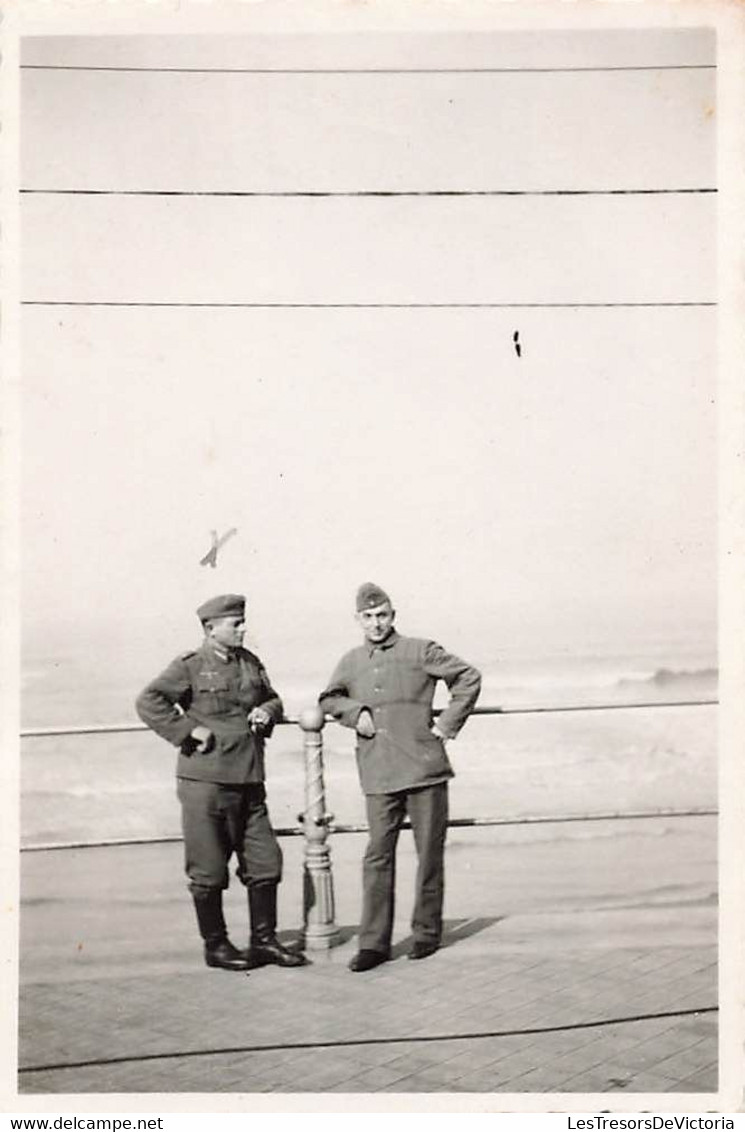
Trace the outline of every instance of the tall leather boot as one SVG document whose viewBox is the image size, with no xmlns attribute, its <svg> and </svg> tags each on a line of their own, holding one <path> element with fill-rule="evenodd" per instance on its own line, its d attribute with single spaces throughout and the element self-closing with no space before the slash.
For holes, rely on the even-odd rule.
<svg viewBox="0 0 745 1132">
<path fill-rule="evenodd" d="M 246 953 L 235 948 L 228 938 L 222 907 L 222 891 L 218 889 L 203 889 L 192 892 L 193 899 L 200 933 L 204 941 L 204 956 L 207 966 L 233 970 L 246 971 L 249 965 Z"/>
<path fill-rule="evenodd" d="M 248 953 L 248 967 L 257 967 L 273 964 L 283 967 L 297 967 L 306 965 L 307 961 L 303 955 L 286 949 L 276 937 L 277 907 L 277 881 L 259 881 L 248 885 L 248 898 L 251 929 L 251 938 Z"/>
</svg>

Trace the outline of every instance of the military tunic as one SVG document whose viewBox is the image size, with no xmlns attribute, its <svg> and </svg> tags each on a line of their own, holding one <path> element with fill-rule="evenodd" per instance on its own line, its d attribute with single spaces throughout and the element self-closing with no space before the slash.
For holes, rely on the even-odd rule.
<svg viewBox="0 0 745 1132">
<path fill-rule="evenodd" d="M 359 935 L 359 949 L 389 954 L 394 914 L 395 856 L 398 834 L 408 812 L 418 856 L 412 929 L 416 942 L 438 946 L 441 938 L 444 885 L 444 849 L 448 818 L 448 781 L 454 773 L 441 738 L 433 734 L 433 701 L 437 680 L 442 679 L 450 690 L 450 702 L 436 723 L 446 739 L 459 733 L 479 697 L 481 678 L 478 671 L 431 640 L 403 637 L 394 631 L 380 644 L 365 644 L 347 653 L 340 661 L 319 701 L 323 709 L 344 725 L 355 728 L 362 710 L 370 711 L 376 731 L 370 739 L 357 735 L 356 753 L 359 778 L 365 796 L 370 835 L 363 862 L 363 904 Z"/>
<path fill-rule="evenodd" d="M 240 784 L 264 782 L 264 736 L 252 733 L 247 720 L 248 713 L 257 705 L 268 713 L 273 725 L 282 719 L 283 703 L 273 688 L 259 658 L 244 648 L 225 653 L 206 641 L 199 649 L 179 655 L 161 674 L 148 684 L 137 700 L 138 714 L 149 727 L 178 748 L 177 777 L 211 782 Z M 196 754 L 189 736 L 196 725 L 208 727 L 215 736 L 215 747 L 208 754 Z"/>
<path fill-rule="evenodd" d="M 181 654 L 143 690 L 136 702 L 138 714 L 150 728 L 179 749 L 176 771 L 184 837 L 186 870 L 192 891 L 228 887 L 228 862 L 234 851 L 238 860 L 238 877 L 245 883 L 281 879 L 282 855 L 268 816 L 265 789 L 264 737 L 283 716 L 283 707 L 259 658 L 246 649 L 222 650 L 207 639 L 199 649 Z M 190 732 L 197 726 L 207 727 L 215 737 L 211 751 L 199 753 Z M 262 736 L 251 731 L 247 716 L 254 707 L 261 707 L 271 719 Z"/>
<path fill-rule="evenodd" d="M 355 727 L 360 714 L 365 708 L 371 712 L 376 731 L 372 738 L 357 737 L 357 765 L 362 788 L 365 795 L 388 793 L 435 784 L 449 779 L 454 773 L 441 740 L 432 733 L 434 693 L 438 679 L 443 679 L 450 691 L 450 703 L 438 719 L 438 727 L 447 738 L 454 738 L 463 726 L 479 695 L 481 679 L 477 670 L 430 640 L 403 637 L 394 631 L 379 645 L 362 645 L 342 657 L 319 701 L 324 710 L 346 726 Z"/>
</svg>

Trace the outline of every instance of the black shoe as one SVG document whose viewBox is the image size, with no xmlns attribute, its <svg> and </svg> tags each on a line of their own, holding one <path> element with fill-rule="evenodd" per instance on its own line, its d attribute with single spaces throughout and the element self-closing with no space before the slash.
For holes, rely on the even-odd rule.
<svg viewBox="0 0 745 1132">
<path fill-rule="evenodd" d="M 275 938 L 270 940 L 250 944 L 247 955 L 247 965 L 250 969 L 272 964 L 287 968 L 306 966 L 309 962 L 304 955 L 286 948 Z"/>
<path fill-rule="evenodd" d="M 251 930 L 251 941 L 248 953 L 248 963 L 250 967 L 259 967 L 271 964 L 289 968 L 307 965 L 308 961 L 303 955 L 285 948 L 276 937 L 277 917 L 277 882 L 272 880 L 251 883 L 248 887 L 248 899 Z"/>
<path fill-rule="evenodd" d="M 408 953 L 407 958 L 411 960 L 418 960 L 427 958 L 436 952 L 439 948 L 439 943 L 432 941 L 416 941 L 413 945 Z"/>
<path fill-rule="evenodd" d="M 247 971 L 249 964 L 246 953 L 239 950 L 226 938 L 216 943 L 205 944 L 204 953 L 205 961 L 207 966 L 229 970 Z"/>
<path fill-rule="evenodd" d="M 363 972 L 374 968 L 389 960 L 389 954 L 381 951 L 366 949 L 362 949 L 353 957 L 349 964 L 349 969 L 354 972 Z"/>
<path fill-rule="evenodd" d="M 200 932 L 204 942 L 204 956 L 207 966 L 233 970 L 247 970 L 248 964 L 246 952 L 237 950 L 228 939 L 222 904 L 222 891 L 218 889 L 194 889 L 192 894 Z"/>
</svg>

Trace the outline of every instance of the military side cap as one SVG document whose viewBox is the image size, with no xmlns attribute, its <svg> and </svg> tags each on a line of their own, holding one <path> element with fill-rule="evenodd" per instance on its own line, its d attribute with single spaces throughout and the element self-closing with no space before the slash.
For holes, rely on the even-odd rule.
<svg viewBox="0 0 745 1132">
<path fill-rule="evenodd" d="M 228 594 L 214 597 L 202 604 L 197 610 L 197 614 L 201 622 L 226 617 L 244 617 L 246 601 L 244 595 Z"/>
<path fill-rule="evenodd" d="M 356 608 L 358 612 L 368 609 L 374 608 L 387 602 L 390 603 L 390 599 L 387 593 L 383 589 L 376 585 L 368 582 L 360 586 L 357 592 L 356 599 Z"/>
</svg>

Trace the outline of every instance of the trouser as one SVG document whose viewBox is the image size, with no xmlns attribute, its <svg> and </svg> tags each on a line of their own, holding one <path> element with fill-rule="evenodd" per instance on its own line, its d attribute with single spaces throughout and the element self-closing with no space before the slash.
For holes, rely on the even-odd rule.
<svg viewBox="0 0 745 1132">
<path fill-rule="evenodd" d="M 415 941 L 439 944 L 442 931 L 442 912 L 444 893 L 444 849 L 448 817 L 448 784 L 444 782 L 431 786 L 388 794 L 366 795 L 366 802 L 369 827 L 369 839 L 363 862 L 363 907 L 359 938 L 359 948 L 389 952 L 393 926 L 395 890 L 395 852 L 401 825 L 407 813 L 410 819 L 418 860 L 414 909 L 411 924 Z"/>
<path fill-rule="evenodd" d="M 182 824 L 185 852 L 185 868 L 191 892 L 196 894 L 205 890 L 226 889 L 229 883 L 228 863 L 235 852 L 238 862 L 237 876 L 246 885 L 264 881 L 280 881 L 282 871 L 282 853 L 270 823 L 266 802 L 266 792 L 263 784 L 230 785 L 179 778 L 177 791 L 182 807 Z"/>
</svg>

